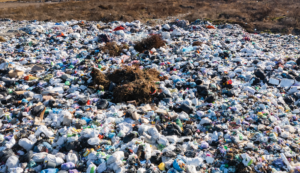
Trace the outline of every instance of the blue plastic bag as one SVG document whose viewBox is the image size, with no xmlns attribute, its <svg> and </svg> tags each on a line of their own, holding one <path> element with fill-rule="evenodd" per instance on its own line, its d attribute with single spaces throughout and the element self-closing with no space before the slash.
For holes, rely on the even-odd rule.
<svg viewBox="0 0 300 173">
<path fill-rule="evenodd" d="M 48 169 L 42 170 L 41 173 L 56 173 L 60 170 L 59 169 L 55 168 L 50 168 Z"/>
<path fill-rule="evenodd" d="M 175 169 L 178 171 L 183 171 L 183 170 L 180 166 L 180 164 L 179 166 L 180 162 L 181 162 L 185 163 L 180 159 L 175 159 L 173 163 L 174 170 Z"/>
<path fill-rule="evenodd" d="M 88 125 L 89 123 L 91 120 L 91 119 L 84 117 L 83 116 L 82 120 L 85 120 Z"/>
</svg>

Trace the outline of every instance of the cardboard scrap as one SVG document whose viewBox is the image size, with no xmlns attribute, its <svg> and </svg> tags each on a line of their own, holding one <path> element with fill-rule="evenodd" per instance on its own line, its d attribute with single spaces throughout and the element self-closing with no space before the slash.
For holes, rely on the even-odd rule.
<svg viewBox="0 0 300 173">
<path fill-rule="evenodd" d="M 24 73 L 24 71 L 16 70 L 11 70 L 8 72 L 8 76 L 11 78 L 17 78 L 21 77 Z"/>
<path fill-rule="evenodd" d="M 40 115 L 40 117 L 35 117 L 34 121 L 35 121 L 34 125 L 44 125 L 43 121 L 42 123 L 44 116 L 44 114 L 46 110 L 46 108 L 44 108 L 44 109 Z"/>
</svg>

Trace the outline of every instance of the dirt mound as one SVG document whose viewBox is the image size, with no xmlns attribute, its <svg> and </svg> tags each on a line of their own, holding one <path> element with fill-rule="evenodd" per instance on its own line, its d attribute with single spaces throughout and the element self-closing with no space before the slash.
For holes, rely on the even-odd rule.
<svg viewBox="0 0 300 173">
<path fill-rule="evenodd" d="M 160 74 L 156 69 L 142 70 L 138 67 L 140 66 L 134 66 L 132 67 L 124 67 L 121 69 L 119 69 L 110 74 L 108 74 L 108 79 L 113 82 L 117 84 L 117 87 L 114 89 L 113 94 L 115 103 L 116 102 L 121 102 L 135 100 L 139 103 L 144 102 L 146 103 L 151 101 L 151 95 L 155 90 L 155 81 L 159 81 L 159 74 Z"/>
<path fill-rule="evenodd" d="M 138 103 L 147 103 L 151 102 L 152 98 L 151 95 L 155 90 L 154 82 L 152 82 L 144 80 L 137 80 L 126 84 L 117 86 L 114 90 L 113 92 L 114 100 L 112 101 L 116 102 L 120 102 L 129 101 L 135 100 Z"/>
<path fill-rule="evenodd" d="M 6 39 L 4 37 L 0 36 L 0 42 L 6 42 Z"/>
<path fill-rule="evenodd" d="M 123 49 L 127 49 L 129 48 L 128 45 L 124 44 L 119 45 L 115 42 L 109 42 L 105 44 L 106 45 L 100 48 L 106 53 L 109 53 L 110 56 L 119 56 L 123 50 Z"/>
<path fill-rule="evenodd" d="M 107 78 L 105 74 L 102 73 L 99 69 L 93 68 L 92 73 L 91 71 L 91 75 L 93 80 L 94 87 L 96 85 L 100 86 L 98 85 L 102 85 L 104 88 L 108 88 L 110 82 Z"/>
<path fill-rule="evenodd" d="M 198 41 L 194 41 L 196 42 L 193 42 L 192 46 L 201 46 L 202 44 L 202 42 Z"/>
<path fill-rule="evenodd" d="M 153 69 L 141 70 L 138 65 L 130 67 L 129 66 L 123 67 L 105 75 L 101 71 L 97 69 L 93 69 L 91 75 L 93 79 L 94 85 L 102 85 L 106 89 L 108 89 L 110 83 L 112 82 L 116 84 L 116 86 L 113 91 L 114 102 L 123 102 L 135 100 L 138 103 L 148 103 L 152 101 L 152 95 L 156 90 L 155 84 L 155 80 L 156 81 L 164 80 L 168 78 L 164 76 L 160 76 L 160 74 L 157 70 Z"/>
<path fill-rule="evenodd" d="M 159 74 L 160 74 L 157 70 L 153 69 L 145 70 L 141 70 L 138 65 L 131 67 L 124 67 L 120 69 L 118 69 L 111 73 L 107 75 L 108 79 L 118 85 L 123 84 L 127 84 L 131 82 L 139 80 L 154 81 L 159 81 Z"/>
<path fill-rule="evenodd" d="M 161 47 L 165 45 L 165 42 L 160 35 L 153 35 L 149 37 L 142 40 L 141 41 L 136 43 L 134 47 L 134 49 L 142 53 L 143 52 L 146 50 L 149 50 L 153 48 L 157 48 Z"/>
</svg>

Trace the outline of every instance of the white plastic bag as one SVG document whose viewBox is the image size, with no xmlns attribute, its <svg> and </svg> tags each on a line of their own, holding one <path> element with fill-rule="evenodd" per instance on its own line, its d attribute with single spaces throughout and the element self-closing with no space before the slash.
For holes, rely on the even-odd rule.
<svg viewBox="0 0 300 173">
<path fill-rule="evenodd" d="M 124 157 L 124 152 L 122 151 L 118 151 L 114 153 L 109 157 L 108 161 L 107 159 L 107 164 L 111 164 L 117 161 L 118 160 L 122 160 Z"/>
<path fill-rule="evenodd" d="M 8 172 L 11 168 L 15 168 L 18 167 L 19 162 L 19 158 L 16 156 L 11 156 L 7 159 L 6 164 L 6 166 L 8 170 Z"/>
<path fill-rule="evenodd" d="M 33 142 L 26 138 L 23 138 L 19 140 L 18 144 L 22 147 L 28 151 L 31 150 L 34 145 L 34 142 Z"/>
<path fill-rule="evenodd" d="M 14 138 L 15 137 L 12 137 L 9 142 L 8 141 L 5 145 L 6 148 L 11 148 L 15 145 L 16 141 Z"/>
<path fill-rule="evenodd" d="M 169 141 L 168 140 L 165 136 L 161 135 L 158 140 L 157 143 L 165 146 L 169 145 Z"/>
<path fill-rule="evenodd" d="M 19 167 L 15 168 L 10 168 L 9 173 L 23 173 L 23 169 Z"/>
<path fill-rule="evenodd" d="M 48 129 L 45 125 L 42 125 L 40 126 L 39 127 L 35 133 L 36 136 L 38 136 L 43 132 L 46 136 L 51 137 L 55 134 L 51 131 L 49 130 Z"/>
<path fill-rule="evenodd" d="M 105 171 L 107 169 L 106 162 L 105 161 L 101 163 L 97 168 L 97 173 L 101 173 Z"/>
<path fill-rule="evenodd" d="M 33 158 L 32 159 L 36 162 L 43 162 L 48 153 L 44 152 L 39 152 L 41 153 L 37 153 L 33 154 Z"/>
<path fill-rule="evenodd" d="M 86 173 L 96 173 L 97 168 L 92 162 L 88 167 Z"/>
<path fill-rule="evenodd" d="M 75 153 L 71 152 L 69 152 L 66 157 L 66 161 L 69 162 L 73 162 L 75 165 L 78 160 L 77 155 Z"/>
<path fill-rule="evenodd" d="M 97 137 L 93 137 L 95 138 L 91 138 L 88 140 L 88 144 L 91 145 L 98 145 L 100 143 L 100 139 Z"/>
</svg>

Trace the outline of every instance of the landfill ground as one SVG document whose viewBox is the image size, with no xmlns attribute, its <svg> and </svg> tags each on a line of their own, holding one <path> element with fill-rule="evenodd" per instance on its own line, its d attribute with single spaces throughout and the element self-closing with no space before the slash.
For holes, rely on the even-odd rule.
<svg viewBox="0 0 300 173">
<path fill-rule="evenodd" d="M 1 19 L 0 26 L 0 173 L 188 173 L 300 173 L 300 135 L 300 73 L 299 38 L 295 35 L 273 34 L 267 33 L 251 34 L 238 24 L 221 24 L 215 25 L 205 20 L 196 20 L 190 21 L 177 19 L 161 20 L 161 24 L 150 25 L 136 20 L 129 22 L 115 21 L 106 23 L 102 21 L 68 20 L 61 22 L 30 20 L 32 21 L 14 21 L 10 19 Z"/>
</svg>

